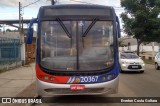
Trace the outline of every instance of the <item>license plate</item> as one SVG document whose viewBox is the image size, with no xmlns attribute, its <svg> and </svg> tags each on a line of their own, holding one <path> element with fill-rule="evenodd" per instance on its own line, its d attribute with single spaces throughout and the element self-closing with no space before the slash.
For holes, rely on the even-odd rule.
<svg viewBox="0 0 160 106">
<path fill-rule="evenodd" d="M 132 66 L 132 68 L 138 68 L 138 66 Z"/>
<path fill-rule="evenodd" d="M 85 89 L 85 85 L 71 85 L 70 88 L 70 90 L 84 90 Z"/>
</svg>

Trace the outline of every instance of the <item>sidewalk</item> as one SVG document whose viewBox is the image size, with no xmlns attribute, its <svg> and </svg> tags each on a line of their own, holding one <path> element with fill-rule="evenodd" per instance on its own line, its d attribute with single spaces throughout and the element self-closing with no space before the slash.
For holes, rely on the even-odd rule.
<svg viewBox="0 0 160 106">
<path fill-rule="evenodd" d="M 23 91 L 23 90 L 35 81 L 35 63 L 31 63 L 31 64 L 27 66 L 23 66 L 16 68 L 12 70 L 7 71 L 3 73 L 0 73 L 0 97 L 16 97 L 16 95 Z"/>
</svg>

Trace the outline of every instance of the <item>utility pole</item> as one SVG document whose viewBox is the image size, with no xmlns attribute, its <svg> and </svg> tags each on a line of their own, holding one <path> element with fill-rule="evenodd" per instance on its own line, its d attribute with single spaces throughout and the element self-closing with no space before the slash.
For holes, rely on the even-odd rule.
<svg viewBox="0 0 160 106">
<path fill-rule="evenodd" d="M 154 42 L 152 42 L 152 59 L 154 60 L 155 55 L 154 46 Z"/>
<path fill-rule="evenodd" d="M 24 34 L 24 30 L 23 27 L 24 29 L 23 24 L 23 15 L 21 18 L 21 33 Z"/>
<path fill-rule="evenodd" d="M 19 33 L 21 37 L 21 21 L 22 13 L 21 15 L 22 11 L 22 6 L 20 2 L 19 3 Z"/>
<path fill-rule="evenodd" d="M 20 37 L 21 49 L 21 57 L 22 65 L 26 64 L 25 63 L 25 48 L 24 37 L 22 31 L 23 30 L 22 27 L 23 27 L 22 22 L 22 5 L 19 1 L 19 33 Z"/>
<path fill-rule="evenodd" d="M 51 4 L 54 5 L 55 5 L 56 1 L 55 0 L 51 0 Z"/>
</svg>

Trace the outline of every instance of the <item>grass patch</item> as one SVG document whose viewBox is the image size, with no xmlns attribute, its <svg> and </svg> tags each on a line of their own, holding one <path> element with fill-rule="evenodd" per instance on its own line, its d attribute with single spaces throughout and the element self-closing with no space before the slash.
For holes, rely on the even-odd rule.
<svg viewBox="0 0 160 106">
<path fill-rule="evenodd" d="M 154 64 L 154 60 L 144 59 L 142 60 L 147 64 Z"/>
</svg>

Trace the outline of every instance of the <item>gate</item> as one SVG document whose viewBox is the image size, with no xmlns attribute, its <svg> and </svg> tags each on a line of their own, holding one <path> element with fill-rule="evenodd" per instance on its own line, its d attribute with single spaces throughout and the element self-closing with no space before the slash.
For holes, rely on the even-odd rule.
<svg viewBox="0 0 160 106">
<path fill-rule="evenodd" d="M 7 68 L 5 67 L 9 68 L 15 65 L 13 65 L 14 63 L 17 67 L 17 65 L 21 60 L 21 53 L 20 49 L 21 45 L 20 43 L 20 39 L 15 39 L 0 37 L 0 69 Z"/>
</svg>

